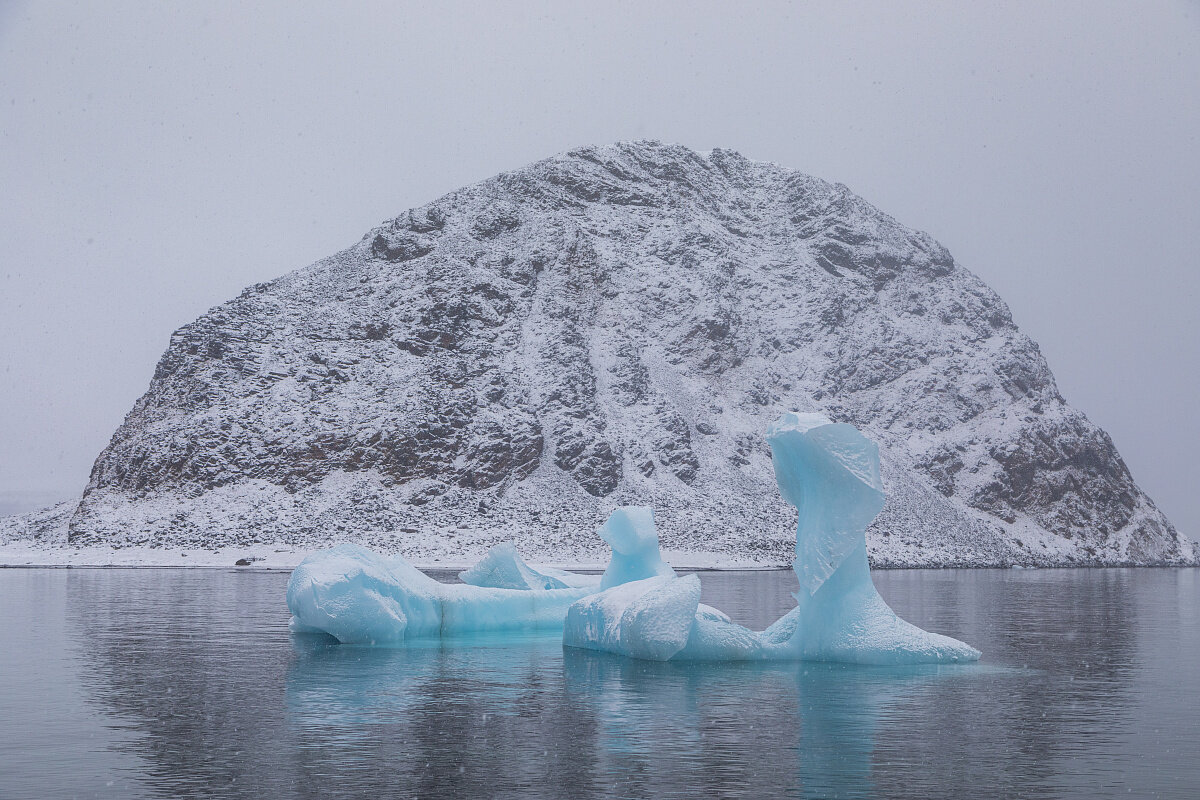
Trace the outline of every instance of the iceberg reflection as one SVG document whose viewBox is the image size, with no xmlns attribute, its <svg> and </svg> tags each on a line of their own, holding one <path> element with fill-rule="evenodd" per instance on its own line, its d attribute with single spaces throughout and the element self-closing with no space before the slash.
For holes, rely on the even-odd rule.
<svg viewBox="0 0 1200 800">
<path fill-rule="evenodd" d="M 421 787 L 420 796 L 450 796 L 458 792 L 518 793 L 540 783 L 572 787 L 572 796 L 679 796 L 781 794 L 820 797 L 873 796 L 872 759 L 878 722 L 894 703 L 921 693 L 936 682 L 979 672 L 951 666 L 865 667 L 838 664 L 654 662 L 562 646 L 555 636 L 483 637 L 392 648 L 337 646 L 327 637 L 293 636 L 296 654 L 287 674 L 287 707 L 297 736 L 323 751 L 323 758 L 382 764 L 404 786 Z M 423 774 L 457 775 L 450 786 L 422 785 Z"/>
</svg>

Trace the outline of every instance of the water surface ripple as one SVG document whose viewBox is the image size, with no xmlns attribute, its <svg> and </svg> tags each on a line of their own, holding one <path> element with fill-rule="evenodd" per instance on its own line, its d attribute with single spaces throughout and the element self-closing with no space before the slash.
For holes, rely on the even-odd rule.
<svg viewBox="0 0 1200 800">
<path fill-rule="evenodd" d="M 1200 569 L 1163 569 L 894 571 L 874 573 L 881 593 L 903 617 L 924 628 L 962 639 L 984 650 L 980 665 L 876 669 L 817 664 L 681 665 L 642 662 L 563 648 L 554 637 L 489 638 L 393 649 L 338 646 L 286 633 L 285 574 L 229 570 L 11 570 L 0 571 L 0 798 L 88 797 L 400 798 L 998 797 L 1003 798 L 1198 797 L 1200 788 Z M 760 629 L 791 607 L 795 577 L 783 572 L 702 573 L 703 600 Z"/>
</svg>

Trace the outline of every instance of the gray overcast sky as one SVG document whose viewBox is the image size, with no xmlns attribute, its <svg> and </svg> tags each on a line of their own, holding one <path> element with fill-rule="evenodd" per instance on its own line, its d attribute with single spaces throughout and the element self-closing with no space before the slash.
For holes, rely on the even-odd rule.
<svg viewBox="0 0 1200 800">
<path fill-rule="evenodd" d="M 636 3 L 279 5 L 18 3 L 0 2 L 0 489 L 81 490 L 92 461 L 148 382 L 171 331 L 241 290 L 349 246 L 375 223 L 466 184 L 581 144 L 653 137 L 701 149 L 722 146 L 843 183 L 908 225 L 927 230 L 1009 301 L 1017 322 L 1042 345 L 1066 398 L 1110 432 L 1136 477 L 1185 533 L 1200 538 L 1200 508 L 1191 455 L 1198 445 L 1200 189 L 1200 5 L 1194 2 L 775 4 Z"/>
</svg>

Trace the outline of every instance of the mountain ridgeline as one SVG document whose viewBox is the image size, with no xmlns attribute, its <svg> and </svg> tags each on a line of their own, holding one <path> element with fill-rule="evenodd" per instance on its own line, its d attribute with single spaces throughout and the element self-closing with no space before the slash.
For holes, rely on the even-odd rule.
<svg viewBox="0 0 1200 800">
<path fill-rule="evenodd" d="M 787 410 L 817 411 L 859 427 L 880 445 L 888 505 L 868 533 L 869 556 L 877 566 L 1047 564 L 1192 563 L 1198 555 L 1138 487 L 1106 434 L 1064 401 L 1036 344 L 1016 328 L 1004 302 L 927 234 L 909 230 L 844 187 L 721 149 L 704 154 L 654 141 L 578 149 L 470 186 L 386 222 L 337 255 L 250 289 L 175 332 L 148 388 L 96 461 L 86 492 L 69 519 L 69 542 L 201 546 L 274 542 L 315 545 L 349 539 L 423 559 L 477 554 L 498 541 L 511 540 L 531 559 L 571 561 L 603 554 L 595 530 L 614 506 L 653 505 L 664 548 L 787 564 L 794 544 L 794 512 L 779 497 L 764 436 L 768 423 Z"/>
</svg>

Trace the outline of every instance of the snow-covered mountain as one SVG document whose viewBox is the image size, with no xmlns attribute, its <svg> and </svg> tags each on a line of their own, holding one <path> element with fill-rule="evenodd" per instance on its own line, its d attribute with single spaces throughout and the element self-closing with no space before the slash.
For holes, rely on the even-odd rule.
<svg viewBox="0 0 1200 800">
<path fill-rule="evenodd" d="M 789 563 L 794 540 L 792 513 L 778 495 L 763 432 L 783 410 L 815 410 L 858 426 L 880 444 L 889 499 L 867 540 L 876 565 L 1184 563 L 1198 556 L 1135 483 L 1108 436 L 1064 401 L 1036 344 L 1015 327 L 1005 303 L 928 235 L 910 230 L 839 185 L 720 149 L 704 155 L 679 146 L 640 142 L 575 150 L 462 189 L 375 228 L 350 249 L 245 292 L 175 332 L 148 388 L 95 463 L 88 489 L 69 517 L 70 542 L 193 546 L 274 541 L 305 545 L 349 538 L 421 558 L 475 553 L 509 538 L 530 558 L 573 560 L 601 552 L 595 529 L 617 504 L 653 505 L 664 547 Z M 9 521 L 9 535 L 31 535 L 67 511 Z"/>
</svg>

